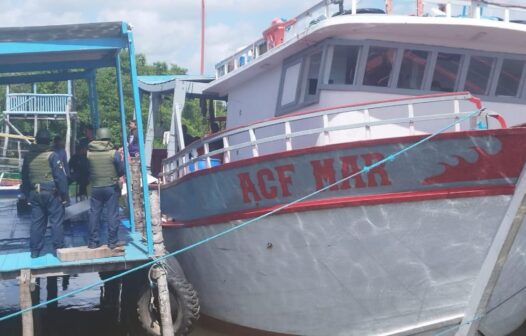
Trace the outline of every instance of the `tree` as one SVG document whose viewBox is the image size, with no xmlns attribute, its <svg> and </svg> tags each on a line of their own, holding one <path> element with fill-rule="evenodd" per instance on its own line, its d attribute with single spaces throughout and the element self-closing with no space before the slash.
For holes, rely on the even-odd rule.
<svg viewBox="0 0 526 336">
<path fill-rule="evenodd" d="M 116 72 L 114 68 L 103 68 L 96 71 L 96 87 L 98 99 L 98 106 L 100 125 L 111 130 L 113 138 L 117 144 L 122 143 L 121 134 L 120 116 L 116 78 Z M 79 130 L 78 137 L 82 137 L 86 128 L 91 124 L 89 108 L 88 86 L 86 80 L 76 80 L 73 85 L 74 107 L 79 123 Z M 186 74 L 187 70 L 176 65 L 163 62 L 156 62 L 149 64 L 145 55 L 137 53 L 136 57 L 137 71 L 138 75 L 179 75 Z M 183 115 L 183 120 L 187 124 L 191 134 L 195 136 L 202 136 L 205 129 L 200 112 L 198 100 L 189 100 L 184 108 Z M 133 112 L 133 102 L 131 88 L 131 82 L 129 70 L 129 60 L 127 52 L 121 52 L 121 58 L 122 80 L 126 115 L 128 120 L 132 118 Z M 172 96 L 163 98 L 160 109 L 161 118 L 160 122 L 164 130 L 168 130 L 170 125 L 172 109 Z M 43 94 L 58 93 L 67 93 L 67 87 L 65 82 L 38 83 L 38 92 Z M 15 125 L 25 134 L 32 135 L 33 125 L 33 120 L 18 120 Z M 52 134 L 59 134 L 65 137 L 65 127 L 63 122 L 52 122 L 47 123 Z M 146 123 L 150 98 L 146 95 L 141 95 L 141 110 L 144 124 Z M 33 91 L 30 84 L 10 86 L 11 92 L 29 93 Z M 0 106 L 5 107 L 5 86 L 1 86 L 0 91 Z"/>
</svg>

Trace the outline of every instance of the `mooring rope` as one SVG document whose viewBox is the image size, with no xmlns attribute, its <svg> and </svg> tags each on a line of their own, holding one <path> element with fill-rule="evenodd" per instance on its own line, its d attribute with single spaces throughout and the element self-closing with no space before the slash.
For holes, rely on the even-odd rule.
<svg viewBox="0 0 526 336">
<path fill-rule="evenodd" d="M 480 113 L 485 109 L 477 109 L 464 115 L 448 125 L 410 145 L 368 166 L 364 166 L 361 170 L 324 187 L 283 205 L 279 206 L 272 210 L 259 216 L 246 221 L 242 223 L 180 249 L 166 254 L 143 264 L 122 272 L 105 279 L 97 281 L 91 284 L 61 295 L 54 298 L 4 316 L 0 317 L 0 322 L 17 316 L 29 311 L 80 293 L 95 287 L 117 279 L 160 262 L 168 258 L 182 253 L 221 237 L 274 214 L 293 205 L 312 197 L 345 181 L 353 178 L 361 174 L 369 172 L 372 169 L 395 159 L 399 156 L 443 133 L 454 126 Z"/>
<path fill-rule="evenodd" d="M 461 327 L 461 326 L 470 324 L 475 321 L 480 320 L 491 313 L 493 311 L 497 309 L 505 303 L 507 302 L 525 290 L 526 290 L 526 286 L 524 286 L 494 306 L 486 310 L 486 312 L 475 316 L 472 320 L 466 321 L 454 326 L 449 327 L 441 331 L 434 334 L 433 336 L 444 336 L 448 334 L 450 332 Z"/>
</svg>

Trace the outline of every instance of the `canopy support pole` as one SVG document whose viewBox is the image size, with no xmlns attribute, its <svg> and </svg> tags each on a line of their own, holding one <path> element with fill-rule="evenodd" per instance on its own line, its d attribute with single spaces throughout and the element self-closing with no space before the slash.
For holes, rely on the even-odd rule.
<svg viewBox="0 0 526 336">
<path fill-rule="evenodd" d="M 145 144 L 146 164 L 148 172 L 151 172 L 151 162 L 153 147 L 153 141 L 154 143 L 156 125 L 159 119 L 159 113 L 161 96 L 157 93 L 150 93 L 149 106 L 149 110 L 147 124 L 147 128 Z"/>
<path fill-rule="evenodd" d="M 128 41 L 129 45 L 128 49 L 130 69 L 130 75 L 134 106 L 134 111 L 136 119 L 139 149 L 142 184 L 144 199 L 144 214 L 146 225 L 146 231 L 148 250 L 148 255 L 153 256 L 153 242 L 152 237 L 151 214 L 148 185 L 148 178 L 145 161 L 144 139 L 143 128 L 142 115 L 139 97 L 139 92 L 136 65 L 134 45 L 133 37 L 130 31 L 128 31 Z"/>
<path fill-rule="evenodd" d="M 124 98 L 122 85 L 121 68 L 120 56 L 118 53 L 115 57 L 116 72 L 117 86 L 119 102 L 119 106 L 121 125 L 121 132 L 123 148 L 127 193 L 127 197 L 131 232 L 135 232 L 134 207 L 133 203 L 131 185 L 132 187 L 132 177 L 129 164 L 130 164 L 130 160 L 129 156 L 127 139 L 126 120 L 125 110 L 124 103 Z"/>
</svg>

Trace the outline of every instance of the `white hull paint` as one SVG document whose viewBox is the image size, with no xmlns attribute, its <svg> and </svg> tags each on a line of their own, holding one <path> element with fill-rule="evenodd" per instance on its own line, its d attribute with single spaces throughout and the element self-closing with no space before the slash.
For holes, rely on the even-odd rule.
<svg viewBox="0 0 526 336">
<path fill-rule="evenodd" d="M 282 214 L 269 217 L 178 256 L 187 276 L 200 294 L 202 313 L 225 322 L 272 332 L 306 335 L 402 335 L 437 330 L 436 325 L 446 321 L 458 322 L 466 307 L 470 292 L 511 196 L 488 196 L 482 197 L 449 199 L 361 206 Z M 524 251 L 526 232 L 523 226 L 489 306 L 491 310 L 520 289 L 526 274 Z M 521 325 L 526 315 L 526 297 L 523 291 L 485 317 L 482 328 L 487 336 L 505 335 Z M 242 222 L 232 222 L 183 228 L 166 228 L 165 235 L 168 247 L 172 251 L 216 234 Z"/>
</svg>

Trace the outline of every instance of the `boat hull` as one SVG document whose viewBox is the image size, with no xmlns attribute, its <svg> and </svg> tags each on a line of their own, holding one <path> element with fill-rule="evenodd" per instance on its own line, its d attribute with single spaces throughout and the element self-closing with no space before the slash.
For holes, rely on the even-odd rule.
<svg viewBox="0 0 526 336">
<path fill-rule="evenodd" d="M 445 135 L 400 158 L 402 163 L 389 162 L 360 180 L 353 179 L 348 188 L 338 187 L 321 193 L 280 212 L 190 250 L 178 256 L 188 278 L 200 293 L 202 312 L 211 317 L 234 324 L 276 333 L 310 335 L 399 335 L 436 330 L 459 322 L 466 308 L 472 286 L 511 198 L 515 182 L 526 159 L 516 147 L 525 140 L 525 129 Z M 162 211 L 172 216 L 177 225 L 165 227 L 165 239 L 170 250 L 175 250 L 220 233 L 303 195 L 307 189 L 321 189 L 332 181 L 332 172 L 343 172 L 341 157 L 362 156 L 362 165 L 368 165 L 363 155 L 376 152 L 385 157 L 419 138 L 403 138 L 394 143 L 390 140 L 316 148 L 282 156 L 270 156 L 230 164 L 191 174 L 174 184 L 162 186 Z M 526 274 L 526 270 L 520 257 L 525 233 L 522 229 L 506 270 L 501 278 L 490 306 L 499 304 L 511 295 Z M 504 335 L 519 326 L 526 316 L 525 298 L 520 293 L 491 313 L 497 316 L 499 310 L 506 312 L 507 322 L 489 326 L 489 335 Z M 271 176 L 266 170 L 287 164 L 294 166 L 280 177 L 278 172 Z M 322 162 L 322 173 L 316 171 L 318 162 Z M 249 177 L 245 182 L 242 176 L 246 171 Z M 197 187 L 207 184 L 204 192 Z"/>
</svg>

